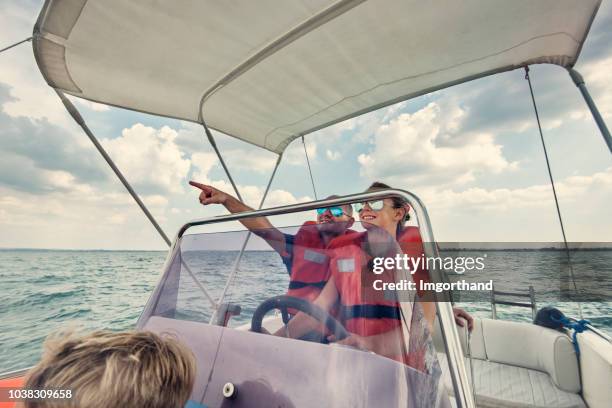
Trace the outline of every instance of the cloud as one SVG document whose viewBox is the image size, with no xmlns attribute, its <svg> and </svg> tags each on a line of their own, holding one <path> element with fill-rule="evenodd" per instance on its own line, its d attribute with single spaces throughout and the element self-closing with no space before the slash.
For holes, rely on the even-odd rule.
<svg viewBox="0 0 612 408">
<path fill-rule="evenodd" d="M 110 107 L 107 105 L 86 100 L 81 98 L 73 97 L 69 95 L 68 94 L 69 99 L 74 103 L 78 105 L 80 105 L 89 109 L 96 112 L 105 112 L 110 110 Z"/>
<path fill-rule="evenodd" d="M 342 156 L 340 152 L 327 149 L 326 151 L 326 155 L 327 159 L 333 161 L 338 160 Z"/>
<path fill-rule="evenodd" d="M 436 238 L 440 241 L 455 242 L 558 242 L 562 239 L 551 186 L 547 183 L 511 188 L 487 188 L 483 186 L 470 187 L 462 189 L 456 186 L 440 188 L 433 186 L 418 187 L 412 191 L 421 198 L 428 210 Z M 609 211 L 609 203 L 612 198 L 612 166 L 602 171 L 597 171 L 585 176 L 570 176 L 559 179 L 555 183 L 564 224 L 568 240 L 575 242 L 610 242 L 611 219 L 607 215 Z"/>
<path fill-rule="evenodd" d="M 293 141 L 286 149 L 283 155 L 282 162 L 292 166 L 307 166 L 305 151 L 304 153 L 304 146 L 300 137 Z M 312 138 L 305 137 L 306 151 L 311 164 L 317 160 L 317 142 Z"/>
<path fill-rule="evenodd" d="M 192 163 L 179 149 L 175 142 L 177 135 L 176 131 L 166 126 L 156 129 L 138 123 L 127 129 L 124 129 L 120 137 L 113 139 L 102 139 L 101 143 L 129 181 L 135 185 L 138 189 L 146 193 L 179 193 L 184 191 L 184 182 Z"/>
<path fill-rule="evenodd" d="M 264 207 L 273 207 L 298 203 L 299 202 L 313 201 L 310 196 L 296 197 L 290 192 L 282 189 L 271 189 L 266 198 Z M 240 193 L 244 203 L 253 208 L 258 208 L 264 193 L 265 188 L 253 185 L 244 185 L 238 184 L 237 187 Z M 215 188 L 235 196 L 234 190 L 230 183 L 224 180 L 205 180 L 204 182 L 214 187 Z"/>
<path fill-rule="evenodd" d="M 551 184 L 539 184 L 521 188 L 512 189 L 508 188 L 488 189 L 480 187 L 473 187 L 458 191 L 451 188 L 446 189 L 426 188 L 421 190 L 422 197 L 429 208 L 455 210 L 459 208 L 464 209 L 476 209 L 480 211 L 499 211 L 503 212 L 515 210 L 521 208 L 549 208 L 553 197 Z M 612 192 L 612 166 L 603 171 L 594 173 L 589 176 L 570 176 L 556 182 L 555 185 L 559 200 L 565 205 L 580 201 L 584 197 L 596 192 Z"/>
<path fill-rule="evenodd" d="M 197 153 L 192 155 L 193 172 L 192 179 L 212 186 L 220 190 L 235 196 L 233 188 L 229 181 L 212 179 L 209 172 L 219 163 L 214 153 Z M 297 198 L 291 193 L 285 190 L 277 189 L 272 189 L 268 194 L 266 199 L 265 206 L 269 207 L 292 204 L 300 202 L 311 201 L 312 199 L 307 196 Z M 262 186 L 238 184 L 237 187 L 244 202 L 248 205 L 254 208 L 258 207 L 265 190 Z"/>
<path fill-rule="evenodd" d="M 537 132 L 537 124 L 527 81 L 524 78 L 525 74 L 524 70 L 515 70 L 451 88 L 438 93 L 438 102 L 446 101 L 460 106 L 465 110 L 466 115 L 463 126 L 464 131 L 500 133 L 510 133 Z M 589 112 L 579 91 L 564 68 L 550 65 L 535 65 L 530 68 L 531 81 L 543 129 L 548 130 L 559 128 L 576 120 L 592 120 Z M 612 86 L 608 73 L 612 71 L 612 59 L 609 55 L 609 44 L 607 55 L 581 61 L 578 71 L 583 75 L 588 88 L 604 118 L 609 120 L 612 116 Z"/>
<path fill-rule="evenodd" d="M 21 116 L 39 119 L 44 118 L 58 126 L 65 127 L 72 125 L 72 120 L 67 114 L 57 95 L 46 83 L 40 73 L 33 54 L 31 42 L 26 42 L 1 54 L 0 75 L 2 82 L 11 84 L 15 98 L 4 106 L 4 112 L 13 117 Z M 39 1 L 3 1 L 0 16 L 0 27 L 2 27 L 2 45 L 8 45 L 31 36 L 33 27 L 43 3 Z"/>
<path fill-rule="evenodd" d="M 221 133 L 213 130 L 212 133 L 224 160 L 232 172 L 235 172 L 243 170 L 265 174 L 271 172 L 277 159 L 277 155 L 260 148 L 256 148 L 249 144 L 238 139 L 232 138 Z M 181 122 L 181 126 L 177 131 L 177 136 L 175 142 L 180 149 L 186 152 L 200 152 L 204 149 L 207 151 L 212 152 L 212 148 L 205 134 L 202 126 L 186 122 Z M 216 161 L 216 154 L 212 153 L 214 155 Z"/>
<path fill-rule="evenodd" d="M 583 62 L 591 62 L 601 58 L 605 58 L 609 56 L 610 50 L 610 38 L 612 31 L 610 27 L 612 27 L 612 4 L 608 1 L 603 1 L 598 11 L 592 27 L 589 33 L 581 54 L 580 59 Z"/>
<path fill-rule="evenodd" d="M 425 200 L 433 215 L 446 221 L 433 224 L 441 230 L 454 227 L 459 240 L 471 235 L 482 241 L 484 224 L 504 232 L 520 224 L 528 240 L 543 230 L 535 210 L 540 209 L 551 215 L 553 233 L 558 233 L 550 188 L 545 182 L 530 182 L 528 145 L 520 138 L 525 133 L 537 135 L 527 84 L 522 69 L 454 87 L 336 124 L 306 137 L 311 162 L 319 161 L 313 171 L 335 174 L 335 180 L 322 180 L 321 189 L 332 191 L 340 184 L 347 192 L 376 178 L 413 189 Z M 152 227 L 89 142 L 40 75 L 28 43 L 2 54 L 7 63 L 0 66 L 0 78 L 13 87 L 0 86 L 0 245 L 55 247 L 164 247 Z M 189 175 L 232 192 L 200 125 L 183 122 L 172 129 L 160 125 L 177 121 L 154 120 L 87 101 L 74 99 L 111 152 L 113 158 L 168 233 L 186 217 L 225 211 L 221 208 L 203 211 L 185 181 Z M 589 159 L 587 176 L 562 177 L 567 167 L 584 169 L 565 154 L 564 169 L 559 174 L 558 190 L 568 230 L 580 229 L 586 239 L 610 236 L 606 223 L 611 188 L 609 163 Z M 556 129 L 545 136 L 557 137 L 550 150 L 572 153 L 567 141 L 583 123 L 593 121 L 579 93 L 562 68 L 542 65 L 532 67 L 532 78 L 544 129 Z M 609 80 L 612 3 L 603 2 L 577 66 L 604 116 L 610 121 L 612 86 Z M 214 131 L 220 149 L 237 180 L 248 204 L 257 207 L 265 188 L 256 175 L 270 173 L 277 156 Z M 292 181 L 277 180 L 285 189 L 272 189 L 266 202 L 267 207 L 309 200 L 309 185 L 291 184 L 295 174 L 304 172 L 306 163 L 301 139 L 287 149 L 281 171 Z M 42 2 L 11 1 L 4 6 L 0 21 L 7 42 L 29 37 Z M 588 157 L 602 152 L 585 152 Z M 134 125 L 138 121 L 154 126 Z M 519 159 L 522 167 L 514 172 Z"/>
<path fill-rule="evenodd" d="M 251 172 L 255 172 L 263 174 L 269 174 L 273 169 L 277 159 L 276 155 L 259 148 L 254 148 L 252 147 L 248 149 L 235 149 L 223 151 L 222 154 L 226 162 L 231 169 L 230 171 L 245 170 Z"/>
<path fill-rule="evenodd" d="M 213 153 L 205 152 L 203 153 L 195 153 L 191 155 L 191 160 L 193 171 L 191 179 L 203 183 L 210 183 L 209 174 L 212 169 L 218 164 L 218 157 Z"/>
<path fill-rule="evenodd" d="M 98 248 L 119 249 L 127 247 L 138 248 L 145 243 L 149 247 L 162 248 L 163 243 L 130 196 L 123 191 L 113 192 L 105 192 L 98 189 L 86 193 L 72 189 L 68 191 L 56 190 L 43 194 L 12 190 L 0 187 L 0 220 L 3 233 L 0 237 L 0 246 L 11 247 L 78 248 Z M 168 227 L 166 213 L 168 201 L 165 197 L 153 195 L 140 196 L 153 215 L 164 227 Z"/>
<path fill-rule="evenodd" d="M 0 184 L 9 185 L 17 189 L 28 191 L 45 191 L 55 187 L 64 189 L 69 187 L 68 182 L 77 184 L 95 181 L 107 181 L 108 173 L 104 168 L 102 161 L 94 150 L 93 146 L 85 145 L 75 139 L 75 135 L 65 129 L 50 122 L 45 118 L 40 119 L 21 116 L 9 116 L 4 110 L 7 103 L 17 99 L 10 94 L 8 85 L 0 84 Z"/>
<path fill-rule="evenodd" d="M 370 180 L 383 179 L 392 184 L 406 186 L 465 183 L 475 180 L 476 171 L 499 173 L 516 167 L 516 163 L 511 163 L 503 157 L 501 145 L 496 144 L 492 135 L 485 133 L 459 133 L 464 112 L 460 107 L 442 112 L 438 104 L 430 103 L 424 108 L 412 114 L 404 113 L 379 128 L 373 139 L 374 147 L 370 153 L 359 154 L 358 161 L 361 167 L 360 174 Z"/>
</svg>

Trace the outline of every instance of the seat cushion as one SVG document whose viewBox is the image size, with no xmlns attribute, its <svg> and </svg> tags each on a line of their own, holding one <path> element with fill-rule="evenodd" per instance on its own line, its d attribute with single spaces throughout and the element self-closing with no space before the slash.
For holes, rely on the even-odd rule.
<svg viewBox="0 0 612 408">
<path fill-rule="evenodd" d="M 486 351 L 486 359 L 477 354 L 471 354 L 476 358 L 508 365 L 521 367 L 549 374 L 553 382 L 558 388 L 571 393 L 577 393 L 581 390 L 578 360 L 570 337 L 565 333 L 528 323 L 488 319 L 482 319 L 482 335 L 484 339 Z"/>
<path fill-rule="evenodd" d="M 580 395 L 564 391 L 556 387 L 547 373 L 525 368 L 483 360 L 477 359 L 472 359 L 475 382 L 476 402 L 478 407 L 528 407 L 545 408 L 549 407 L 572 408 L 586 407 Z M 445 353 L 437 353 L 442 368 L 444 381 L 447 388 L 452 391 L 452 384 Z M 470 360 L 466 358 L 466 369 L 471 380 Z"/>
</svg>

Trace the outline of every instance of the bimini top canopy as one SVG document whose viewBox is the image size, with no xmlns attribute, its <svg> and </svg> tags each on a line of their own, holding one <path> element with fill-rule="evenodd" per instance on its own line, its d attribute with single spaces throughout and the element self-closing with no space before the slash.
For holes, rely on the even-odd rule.
<svg viewBox="0 0 612 408">
<path fill-rule="evenodd" d="M 72 95 L 120 107 L 197 122 L 205 121 L 209 127 L 278 153 L 294 138 L 377 108 L 465 81 L 530 64 L 549 63 L 571 68 L 575 62 L 601 0 L 497 0 L 444 1 L 388 0 L 351 1 L 309 0 L 237 0 L 229 2 L 212 0 L 153 1 L 147 0 L 47 0 L 34 30 L 34 50 L 40 69 L 50 85 Z"/>
</svg>

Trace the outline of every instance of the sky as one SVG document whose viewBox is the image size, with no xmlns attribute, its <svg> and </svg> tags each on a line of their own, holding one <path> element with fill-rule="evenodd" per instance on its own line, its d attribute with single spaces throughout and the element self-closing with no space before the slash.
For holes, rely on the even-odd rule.
<svg viewBox="0 0 612 408">
<path fill-rule="evenodd" d="M 539 135 L 523 70 L 517 70 L 473 81 L 381 109 L 306 136 L 305 141 L 319 198 L 332 194 L 359 193 L 376 180 L 413 192 L 425 202 L 437 241 L 456 242 L 550 242 L 562 239 Z M 162 249 L 166 246 L 79 127 L 70 118 L 54 91 L 45 83 L 35 63 L 30 42 L 0 54 L 0 248 L 103 249 Z M 123 110 L 73 98 L 89 126 L 164 229 L 171 238 L 186 221 L 225 213 L 224 208 L 202 208 L 197 201 L 198 192 L 186 183 L 192 178 L 231 191 L 231 187 L 202 130 L 196 124 Z M 580 94 L 564 69 L 550 65 L 535 65 L 530 71 L 569 242 L 612 242 L 612 158 Z M 612 126 L 612 7 L 607 0 L 601 6 L 576 68 L 581 72 L 605 120 Z M 276 160 L 275 154 L 217 133 L 218 144 L 248 205 L 257 206 Z M 288 146 L 266 202 L 267 207 L 314 199 L 301 139 Z M 0 18 L 0 48 L 29 37 L 43 1 L 4 0 Z M 274 221 L 279 226 L 295 224 L 311 214 Z"/>
</svg>

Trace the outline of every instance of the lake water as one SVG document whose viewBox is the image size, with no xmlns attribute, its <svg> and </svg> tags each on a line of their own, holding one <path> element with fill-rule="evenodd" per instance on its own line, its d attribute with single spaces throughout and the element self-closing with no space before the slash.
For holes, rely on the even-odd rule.
<svg viewBox="0 0 612 408">
<path fill-rule="evenodd" d="M 40 356 L 42 342 L 49 333 L 65 328 L 105 329 L 120 330 L 133 328 L 144 305 L 158 280 L 167 252 L 129 251 L 62 251 L 40 250 L 0 250 L 0 373 L 33 365 Z M 228 294 L 233 301 L 239 301 L 244 309 L 242 318 L 246 321 L 262 297 L 253 295 L 262 288 L 273 288 L 273 296 L 286 287 L 288 276 L 278 256 L 272 252 L 253 251 L 245 254 L 236 284 Z M 541 254 L 514 252 L 496 252 L 488 254 L 489 269 L 495 274 L 496 288 L 502 288 L 497 281 L 515 282 L 524 281 L 534 285 L 537 297 L 552 298 L 558 285 L 553 276 L 558 271 L 547 268 Z M 612 334 L 612 301 L 583 303 L 583 314 L 596 326 Z M 612 251 L 596 251 L 575 257 L 576 268 L 587 274 L 608 267 L 612 264 Z M 476 316 L 489 317 L 491 312 L 487 298 L 466 300 L 460 304 Z M 529 311 L 521 308 L 499 307 L 498 318 L 529 321 L 531 316 Z M 208 258 L 207 263 L 211 265 L 229 265 L 234 255 L 227 253 Z M 604 294 L 609 294 L 611 276 L 603 274 L 594 277 Z M 568 315 L 577 316 L 577 303 L 561 303 L 559 307 Z M 222 279 L 211 285 L 222 288 Z M 546 304 L 539 301 L 538 306 Z M 558 258 L 558 254 L 549 255 Z"/>
</svg>

